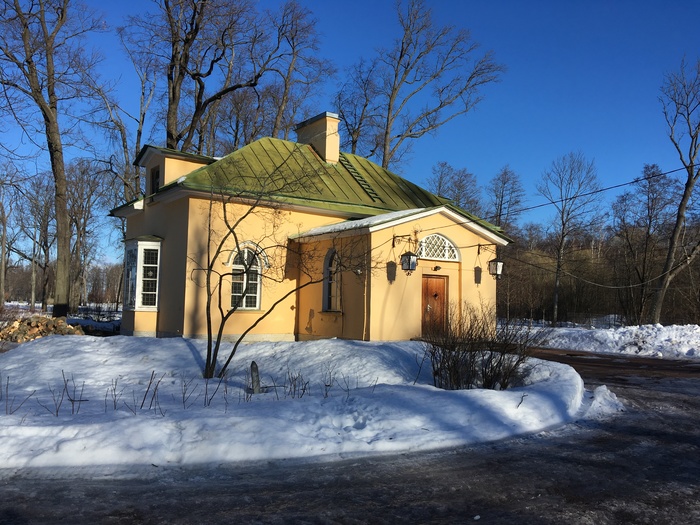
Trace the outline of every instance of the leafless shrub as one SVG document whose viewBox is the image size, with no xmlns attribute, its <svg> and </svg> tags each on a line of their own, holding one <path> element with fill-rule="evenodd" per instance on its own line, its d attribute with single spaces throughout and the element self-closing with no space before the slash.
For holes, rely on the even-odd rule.
<svg viewBox="0 0 700 525">
<path fill-rule="evenodd" d="M 111 385 L 107 390 L 105 394 L 105 412 L 107 412 L 108 400 L 112 402 L 110 403 L 114 411 L 118 410 L 119 404 L 123 394 L 124 388 L 120 390 L 118 388 L 118 378 L 111 380 Z"/>
<path fill-rule="evenodd" d="M 82 383 L 79 392 L 72 373 L 70 380 L 66 377 L 64 372 L 62 371 L 63 382 L 66 395 L 71 405 L 71 414 L 75 415 L 79 413 L 82 403 L 90 401 L 87 399 L 83 399 L 83 395 L 85 382 Z"/>
<path fill-rule="evenodd" d="M 186 379 L 183 375 L 181 378 L 181 397 L 183 408 L 186 409 L 190 408 L 197 400 L 201 396 L 198 393 L 195 398 L 191 400 L 191 398 L 195 393 L 199 385 L 197 384 L 192 385 L 194 381 L 194 378 Z"/>
<path fill-rule="evenodd" d="M 6 377 L 4 389 L 2 387 L 2 377 L 0 374 L 0 401 L 4 400 L 5 408 L 5 415 L 12 415 L 20 409 L 25 402 L 35 394 L 36 390 L 33 391 L 23 398 L 19 405 L 15 406 L 16 396 L 12 396 L 10 399 L 10 376 Z"/>
<path fill-rule="evenodd" d="M 52 398 L 51 405 L 45 404 L 41 402 L 38 398 L 36 402 L 50 413 L 56 417 L 58 417 L 60 413 L 60 410 L 64 400 L 66 391 L 65 386 L 59 390 L 55 390 L 53 386 L 49 385 L 48 388 Z"/>
<path fill-rule="evenodd" d="M 480 367 L 481 387 L 484 388 L 504 390 L 512 386 L 514 382 L 521 379 L 526 367 L 530 349 L 541 344 L 548 334 L 547 330 L 533 330 L 529 325 L 513 320 L 504 320 L 497 323 L 493 340 L 488 341 L 485 350 L 480 357 Z"/>
<path fill-rule="evenodd" d="M 506 389 L 522 374 L 530 349 L 547 336 L 543 331 L 534 331 L 527 325 L 511 321 L 496 322 L 495 312 L 493 308 L 482 306 L 479 310 L 470 306 L 465 306 L 460 309 L 452 306 L 443 326 L 435 326 L 425 338 L 425 351 L 432 366 L 434 386 L 449 390 L 477 388 Z"/>
<path fill-rule="evenodd" d="M 287 376 L 287 381 L 285 384 L 285 396 L 293 398 L 301 398 L 309 391 L 309 381 L 305 380 L 301 372 L 292 372 L 288 369 Z"/>
<path fill-rule="evenodd" d="M 137 410 L 143 410 L 150 395 L 150 399 L 149 404 L 146 410 L 153 410 L 156 415 L 165 416 L 165 410 L 161 407 L 159 397 L 159 387 L 165 374 L 162 374 L 160 378 L 156 380 L 156 375 L 155 371 L 152 371 L 150 378 L 140 404 L 138 403 L 135 391 L 132 391 L 133 405 L 129 405 L 126 401 L 124 404 L 135 416 L 137 414 Z"/>
</svg>

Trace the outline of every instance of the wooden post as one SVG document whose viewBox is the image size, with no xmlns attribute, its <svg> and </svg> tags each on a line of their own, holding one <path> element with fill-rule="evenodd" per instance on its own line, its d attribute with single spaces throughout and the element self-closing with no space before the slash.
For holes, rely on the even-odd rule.
<svg viewBox="0 0 700 525">
<path fill-rule="evenodd" d="M 252 361 L 251 366 L 251 374 L 252 388 L 253 394 L 260 394 L 260 380 L 258 367 L 255 361 Z"/>
</svg>

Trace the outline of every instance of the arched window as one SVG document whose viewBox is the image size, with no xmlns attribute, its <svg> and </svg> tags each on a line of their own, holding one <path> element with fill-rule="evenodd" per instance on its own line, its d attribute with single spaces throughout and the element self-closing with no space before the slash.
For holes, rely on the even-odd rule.
<svg viewBox="0 0 700 525">
<path fill-rule="evenodd" d="M 252 247 L 242 247 L 239 251 L 235 253 L 232 263 L 232 285 L 231 308 L 256 310 L 260 309 L 261 291 L 261 268 L 260 259 L 256 250 Z"/>
<path fill-rule="evenodd" d="M 324 311 L 341 311 L 341 306 L 340 294 L 341 290 L 341 283 L 340 262 L 338 254 L 335 250 L 330 250 L 326 257 L 324 268 L 324 294 L 323 307 Z"/>
<path fill-rule="evenodd" d="M 422 259 L 431 259 L 451 261 L 455 261 L 459 260 L 459 252 L 457 248 L 453 243 L 443 236 L 439 234 L 432 234 L 420 241 L 418 249 L 418 257 Z"/>
</svg>

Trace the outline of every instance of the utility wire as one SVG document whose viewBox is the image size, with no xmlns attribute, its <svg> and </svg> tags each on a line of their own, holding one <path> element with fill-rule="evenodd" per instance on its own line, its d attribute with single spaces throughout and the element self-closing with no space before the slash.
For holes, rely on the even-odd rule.
<svg viewBox="0 0 700 525">
<path fill-rule="evenodd" d="M 670 171 L 652 174 L 647 176 L 635 178 L 634 180 L 594 190 L 578 195 L 574 197 L 564 198 L 554 201 L 547 202 L 527 207 L 514 210 L 515 213 L 520 213 L 525 211 L 529 211 L 543 207 L 562 203 L 568 200 L 572 200 L 577 198 L 590 196 L 638 183 L 647 180 L 651 180 L 655 178 L 671 174 L 686 169 L 684 166 Z"/>
<path fill-rule="evenodd" d="M 554 201 L 542 203 L 535 205 L 514 210 L 513 213 L 519 213 L 557 204 L 577 198 L 589 196 L 631 185 L 639 183 L 639 182 L 651 180 L 655 178 L 671 174 L 686 169 L 685 167 L 682 167 L 671 170 L 642 177 L 635 178 L 634 180 L 598 189 L 579 195 Z M 447 227 L 465 225 L 475 221 L 462 221 L 447 226 L 435 227 L 420 231 L 422 232 L 429 232 L 435 230 L 442 230 Z M 494 219 L 493 215 L 490 219 Z"/>
<path fill-rule="evenodd" d="M 646 286 L 652 283 L 667 274 L 672 272 L 683 265 L 688 263 L 685 262 L 679 263 L 668 271 L 657 276 L 653 277 L 646 281 L 641 283 L 625 285 L 607 285 L 591 281 L 562 269 L 561 272 L 566 275 L 580 281 L 600 288 L 609 289 L 628 289 Z M 511 255 L 504 255 L 504 258 L 510 260 L 519 262 L 525 265 L 529 266 L 551 273 L 555 273 L 556 271 L 546 267 L 520 259 Z"/>
</svg>

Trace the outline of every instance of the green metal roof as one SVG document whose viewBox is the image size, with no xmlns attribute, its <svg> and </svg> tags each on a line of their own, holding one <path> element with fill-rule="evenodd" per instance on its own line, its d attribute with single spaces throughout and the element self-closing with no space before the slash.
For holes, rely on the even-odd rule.
<svg viewBox="0 0 700 525">
<path fill-rule="evenodd" d="M 311 146 L 273 138 L 263 138 L 234 152 L 211 164 L 196 170 L 179 182 L 181 186 L 192 189 L 212 189 L 230 194 L 259 195 L 269 199 L 293 202 L 334 211 L 347 211 L 353 213 L 362 209 L 362 215 L 373 215 L 389 211 L 439 205 L 447 201 L 394 174 L 359 156 L 342 153 L 340 162 L 336 164 L 327 163 L 320 159 Z"/>
<path fill-rule="evenodd" d="M 160 189 L 159 193 L 176 186 L 192 190 L 220 193 L 225 195 L 255 198 L 337 212 L 350 217 L 366 217 L 396 211 L 447 205 L 459 213 L 501 235 L 501 229 L 451 205 L 450 201 L 440 197 L 360 156 L 341 152 L 338 164 L 325 163 L 309 145 L 268 137 L 256 141 L 206 166 L 200 168 Z"/>
</svg>

